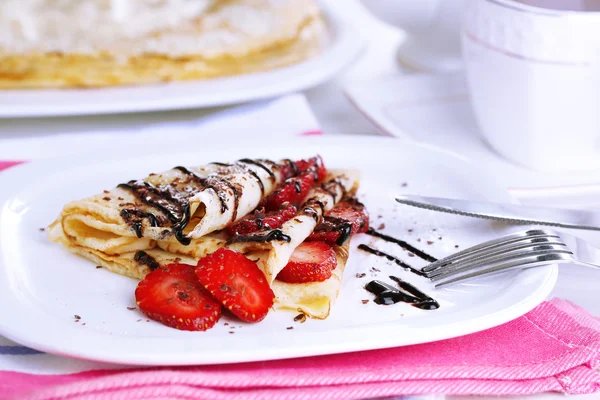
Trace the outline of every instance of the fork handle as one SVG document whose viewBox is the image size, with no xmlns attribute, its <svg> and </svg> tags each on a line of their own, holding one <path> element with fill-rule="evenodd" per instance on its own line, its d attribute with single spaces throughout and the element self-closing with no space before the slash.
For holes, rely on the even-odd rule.
<svg viewBox="0 0 600 400">
<path fill-rule="evenodd" d="M 600 265 L 594 263 L 581 261 L 579 260 L 575 260 L 571 263 L 578 265 L 590 268 L 596 269 L 600 269 Z"/>
</svg>

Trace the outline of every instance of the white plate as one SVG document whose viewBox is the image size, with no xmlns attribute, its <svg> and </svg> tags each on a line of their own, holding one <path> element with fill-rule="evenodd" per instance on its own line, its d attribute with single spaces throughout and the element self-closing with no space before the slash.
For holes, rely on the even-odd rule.
<svg viewBox="0 0 600 400">
<path fill-rule="evenodd" d="M 206 80 L 177 82 L 164 84 L 92 89 L 30 90 L 0 90 L 0 118 L 11 118 L 115 113 L 140 112 L 219 106 L 272 97 L 309 88 L 328 80 L 356 58 L 362 47 L 362 40 L 357 30 L 344 16 L 337 6 L 328 6 L 328 1 L 322 1 L 321 5 L 328 24 L 331 40 L 326 50 L 319 56 L 294 65 L 265 72 Z"/>
<path fill-rule="evenodd" d="M 35 162 L 0 173 L 0 257 L 0 304 L 11 306 L 0 308 L 0 335 L 42 351 L 87 359 L 128 364 L 157 365 L 212 364 L 318 355 L 416 344 L 459 336 L 502 324 L 529 311 L 544 299 L 555 284 L 557 269 L 552 266 L 504 274 L 438 291 L 426 280 L 356 249 L 358 243 L 372 241 L 376 247 L 395 254 L 414 266 L 425 264 L 392 245 L 362 234 L 354 239 L 340 298 L 326 321 L 310 320 L 303 324 L 293 322 L 295 313 L 272 311 L 263 322 L 253 325 L 225 319 L 207 332 L 181 332 L 147 320 L 140 312 L 126 309 L 134 304 L 135 280 L 110 273 L 48 241 L 39 229 L 51 223 L 66 202 L 93 194 L 127 180 L 180 165 L 195 165 L 207 162 L 233 160 L 243 157 L 300 158 L 320 152 L 329 166 L 358 168 L 362 174 L 360 194 L 370 211 L 374 228 L 385 222 L 385 232 L 409 242 L 438 257 L 455 251 L 456 243 L 462 248 L 519 228 L 396 205 L 392 197 L 401 192 L 501 201 L 511 201 L 506 193 L 466 161 L 438 150 L 398 140 L 352 137 L 310 138 L 268 148 L 198 149 L 193 152 L 170 151 L 167 143 L 148 145 L 123 143 L 129 152 L 111 155 L 111 162 L 93 155 L 81 158 Z M 442 307 L 434 311 L 422 311 L 405 304 L 382 306 L 360 302 L 373 297 L 362 288 L 372 278 L 389 281 L 389 274 L 400 275 L 439 301 Z M 229 334 L 225 321 L 235 326 L 235 334 Z M 81 323 L 74 322 L 74 314 L 81 316 Z M 367 274 L 362 280 L 355 275 L 363 272 Z"/>
</svg>

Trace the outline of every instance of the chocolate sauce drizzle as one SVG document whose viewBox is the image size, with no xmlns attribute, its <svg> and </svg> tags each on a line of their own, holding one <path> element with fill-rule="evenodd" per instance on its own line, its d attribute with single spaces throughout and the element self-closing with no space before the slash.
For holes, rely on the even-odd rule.
<svg viewBox="0 0 600 400">
<path fill-rule="evenodd" d="M 293 176 L 297 176 L 299 174 L 299 170 L 297 164 L 293 161 L 290 159 L 284 159 L 283 161 L 287 162 L 292 170 Z"/>
<path fill-rule="evenodd" d="M 406 242 L 392 237 L 379 232 L 370 227 L 366 233 L 369 235 L 380 238 L 388 242 L 394 243 L 398 245 L 404 249 L 411 252 L 424 260 L 430 262 L 434 262 L 438 260 L 436 258 L 418 249 Z"/>
<path fill-rule="evenodd" d="M 139 263 L 145 265 L 146 265 L 152 270 L 154 270 L 160 267 L 160 264 L 151 256 L 147 253 L 143 251 L 137 251 L 134 256 L 134 260 Z"/>
<path fill-rule="evenodd" d="M 191 214 L 188 199 L 193 193 L 188 191 L 177 192 L 175 187 L 156 187 L 144 181 L 131 181 L 117 185 L 118 187 L 129 191 L 140 201 L 149 206 L 160 210 L 172 224 L 172 230 L 177 240 L 184 245 L 190 244 L 191 240 L 183 232 L 190 220 Z M 225 213 L 229 208 L 227 201 L 227 192 L 225 188 L 230 189 L 233 194 L 234 204 L 231 221 L 235 221 L 238 213 L 241 193 L 241 188 L 224 177 L 213 174 L 206 177 L 201 177 L 183 166 L 179 166 L 174 168 L 187 176 L 190 182 L 194 183 L 200 190 L 211 189 L 215 192 L 221 204 L 221 213 Z M 136 209 L 123 209 L 120 216 L 129 224 L 139 238 L 143 237 L 143 220 L 147 219 L 150 226 L 154 227 L 165 226 L 167 222 L 154 214 Z M 229 164 L 215 162 L 211 164 L 226 168 L 234 168 L 242 169 L 255 178 L 263 196 L 265 190 L 263 181 L 253 170 L 246 165 L 240 165 L 239 163 L 255 165 L 263 169 L 268 173 L 270 178 L 275 179 L 273 171 L 261 163 L 248 159 L 244 159 L 235 164 Z M 271 236 L 281 241 L 282 236 L 275 233 Z M 276 240 L 269 237 L 266 240 Z"/>
<path fill-rule="evenodd" d="M 440 306 L 438 302 L 429 296 L 422 292 L 412 285 L 395 276 L 390 276 L 390 279 L 394 280 L 398 285 L 400 290 L 384 282 L 376 280 L 369 282 L 365 287 L 366 290 L 372 293 L 376 296 L 374 303 L 381 305 L 389 305 L 401 302 L 407 303 L 417 308 L 424 310 L 434 310 L 439 308 Z"/>
<path fill-rule="evenodd" d="M 161 226 L 158 218 L 154 214 L 150 213 L 137 209 L 123 209 L 120 213 L 121 217 L 126 221 L 126 223 L 130 224 L 134 230 L 138 238 L 143 238 L 143 230 L 142 219 L 147 218 L 150 226 L 155 227 Z"/>
<path fill-rule="evenodd" d="M 247 243 L 252 242 L 261 243 L 270 242 L 274 241 L 291 242 L 291 237 L 279 229 L 274 229 L 263 235 L 262 234 L 243 236 L 235 236 L 229 239 L 228 244 L 233 243 L 240 242 Z"/>
<path fill-rule="evenodd" d="M 303 206 L 303 213 L 306 215 L 310 216 L 318 223 L 321 217 L 322 216 L 323 216 L 325 211 L 325 207 L 323 203 L 319 200 L 312 198 L 311 197 Z M 321 210 L 321 214 L 318 213 L 314 207 L 315 205 L 319 207 Z"/>
<path fill-rule="evenodd" d="M 394 262 L 401 267 L 417 275 L 425 277 L 425 275 L 422 271 L 413 267 L 399 259 L 391 255 L 376 249 L 370 247 L 364 244 L 359 244 L 358 249 L 374 255 L 387 258 L 389 260 Z"/>
<path fill-rule="evenodd" d="M 183 209 L 185 205 L 183 201 L 175 198 L 167 191 L 153 186 L 146 182 L 141 183 L 134 181 L 129 181 L 131 182 L 119 184 L 118 187 L 129 190 L 137 198 L 146 204 L 153 207 L 157 208 L 163 212 L 173 223 L 178 222 L 183 219 L 184 215 Z"/>
<path fill-rule="evenodd" d="M 217 195 L 220 201 L 221 205 L 221 213 L 223 213 L 229 209 L 225 192 L 215 185 L 208 182 L 208 178 L 204 178 L 200 177 L 185 167 L 179 166 L 173 168 L 183 173 L 188 176 L 188 178 L 202 189 L 209 188 L 213 190 Z M 236 193 L 234 190 L 234 195 Z M 230 182 L 224 181 L 228 183 Z"/>
<path fill-rule="evenodd" d="M 168 190 L 162 190 L 153 186 L 146 182 L 141 183 L 134 181 L 118 185 L 118 187 L 128 190 L 138 199 L 149 206 L 159 209 L 173 224 L 172 228 L 178 241 L 187 246 L 191 241 L 183 233 L 183 229 L 187 226 L 190 216 L 189 205 L 186 201 L 174 198 Z M 141 221 L 136 221 L 131 225 L 139 238 L 143 232 L 142 230 Z M 125 214 L 121 213 L 124 219 L 132 214 L 127 212 Z M 157 221 L 149 217 L 151 226 Z"/>
<path fill-rule="evenodd" d="M 325 215 L 321 223 L 315 228 L 315 232 L 337 232 L 339 235 L 335 245 L 341 246 L 349 239 L 352 233 L 353 224 L 344 219 L 329 215 Z M 365 206 L 355 197 L 343 199 L 344 207 L 350 206 L 353 210 L 360 210 L 364 211 Z M 360 224 L 359 231 L 362 231 L 366 223 L 365 219 L 360 218 Z"/>
<path fill-rule="evenodd" d="M 327 232 L 338 232 L 339 236 L 336 241 L 336 245 L 341 246 L 350 238 L 352 231 L 352 223 L 340 218 L 332 216 L 324 216 L 322 222 L 314 229 L 314 233 Z"/>
<path fill-rule="evenodd" d="M 260 162 L 251 159 L 245 158 L 244 159 L 240 159 L 239 162 L 254 165 L 264 170 L 268 173 L 269 177 L 271 180 L 275 180 L 275 175 L 273 171 L 269 168 Z"/>
<path fill-rule="evenodd" d="M 439 308 L 440 306 L 438 302 L 411 284 L 405 281 L 398 277 L 394 276 L 389 276 L 401 289 L 420 299 L 419 306 L 418 308 L 431 310 Z"/>
<path fill-rule="evenodd" d="M 381 305 L 388 305 L 395 304 L 399 302 L 414 304 L 418 302 L 418 298 L 400 291 L 385 282 L 374 280 L 365 285 L 365 289 L 376 296 L 374 303 Z"/>
<path fill-rule="evenodd" d="M 332 200 L 334 203 L 337 197 L 337 193 L 335 191 L 331 190 L 330 185 L 327 185 L 327 183 L 324 183 L 320 186 L 322 190 L 326 192 L 332 197 Z M 340 185 L 343 189 L 343 185 L 340 184 Z"/>
<path fill-rule="evenodd" d="M 255 171 L 250 168 L 246 165 L 243 165 L 245 166 L 242 166 L 246 172 L 247 172 L 254 177 L 258 184 L 260 188 L 261 192 L 261 197 L 263 197 L 265 193 L 265 189 L 263 181 L 261 179 Z"/>
</svg>

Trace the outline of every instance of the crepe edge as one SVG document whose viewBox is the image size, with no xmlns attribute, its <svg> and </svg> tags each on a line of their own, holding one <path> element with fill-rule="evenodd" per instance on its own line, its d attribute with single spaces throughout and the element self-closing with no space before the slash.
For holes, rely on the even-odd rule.
<svg viewBox="0 0 600 400">
<path fill-rule="evenodd" d="M 8 54 L 0 52 L 0 64 L 11 65 L 0 69 L 0 90 L 55 88 L 93 88 L 144 85 L 166 82 L 201 80 L 263 72 L 296 64 L 316 56 L 324 50 L 329 39 L 326 20 L 320 15 L 312 18 L 299 29 L 298 36 L 291 40 L 276 43 L 240 57 L 224 56 L 214 59 L 208 59 L 202 56 L 188 55 L 184 57 L 174 57 L 162 54 L 144 54 L 127 57 L 125 63 L 122 58 L 105 53 L 98 53 L 93 55 L 61 53 Z M 35 69 L 26 68 L 29 65 L 36 65 Z"/>
<path fill-rule="evenodd" d="M 349 251 L 350 241 L 348 241 L 342 246 L 333 246 L 336 256 L 337 265 L 330 278 L 323 282 L 316 282 L 300 284 L 294 284 L 277 281 L 273 281 L 272 288 L 276 297 L 274 309 L 279 310 L 295 311 L 304 314 L 313 319 L 326 319 L 330 314 L 333 306 L 339 296 L 343 282 L 343 276 L 349 256 Z M 328 285 L 334 286 L 334 293 L 327 293 L 327 290 L 321 290 Z M 285 301 L 281 300 L 285 297 Z M 310 306 L 317 305 L 317 307 Z"/>
</svg>

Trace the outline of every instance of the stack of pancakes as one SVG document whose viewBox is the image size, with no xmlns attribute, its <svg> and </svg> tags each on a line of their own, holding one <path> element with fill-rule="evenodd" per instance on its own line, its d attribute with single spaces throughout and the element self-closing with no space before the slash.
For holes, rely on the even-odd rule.
<svg viewBox="0 0 600 400">
<path fill-rule="evenodd" d="M 263 71 L 296 63 L 316 55 L 323 49 L 326 39 L 326 27 L 315 0 L 1 0 L 0 5 L 0 89 L 35 88 L 95 87 L 154 83 L 166 81 L 202 79 Z"/>
</svg>

